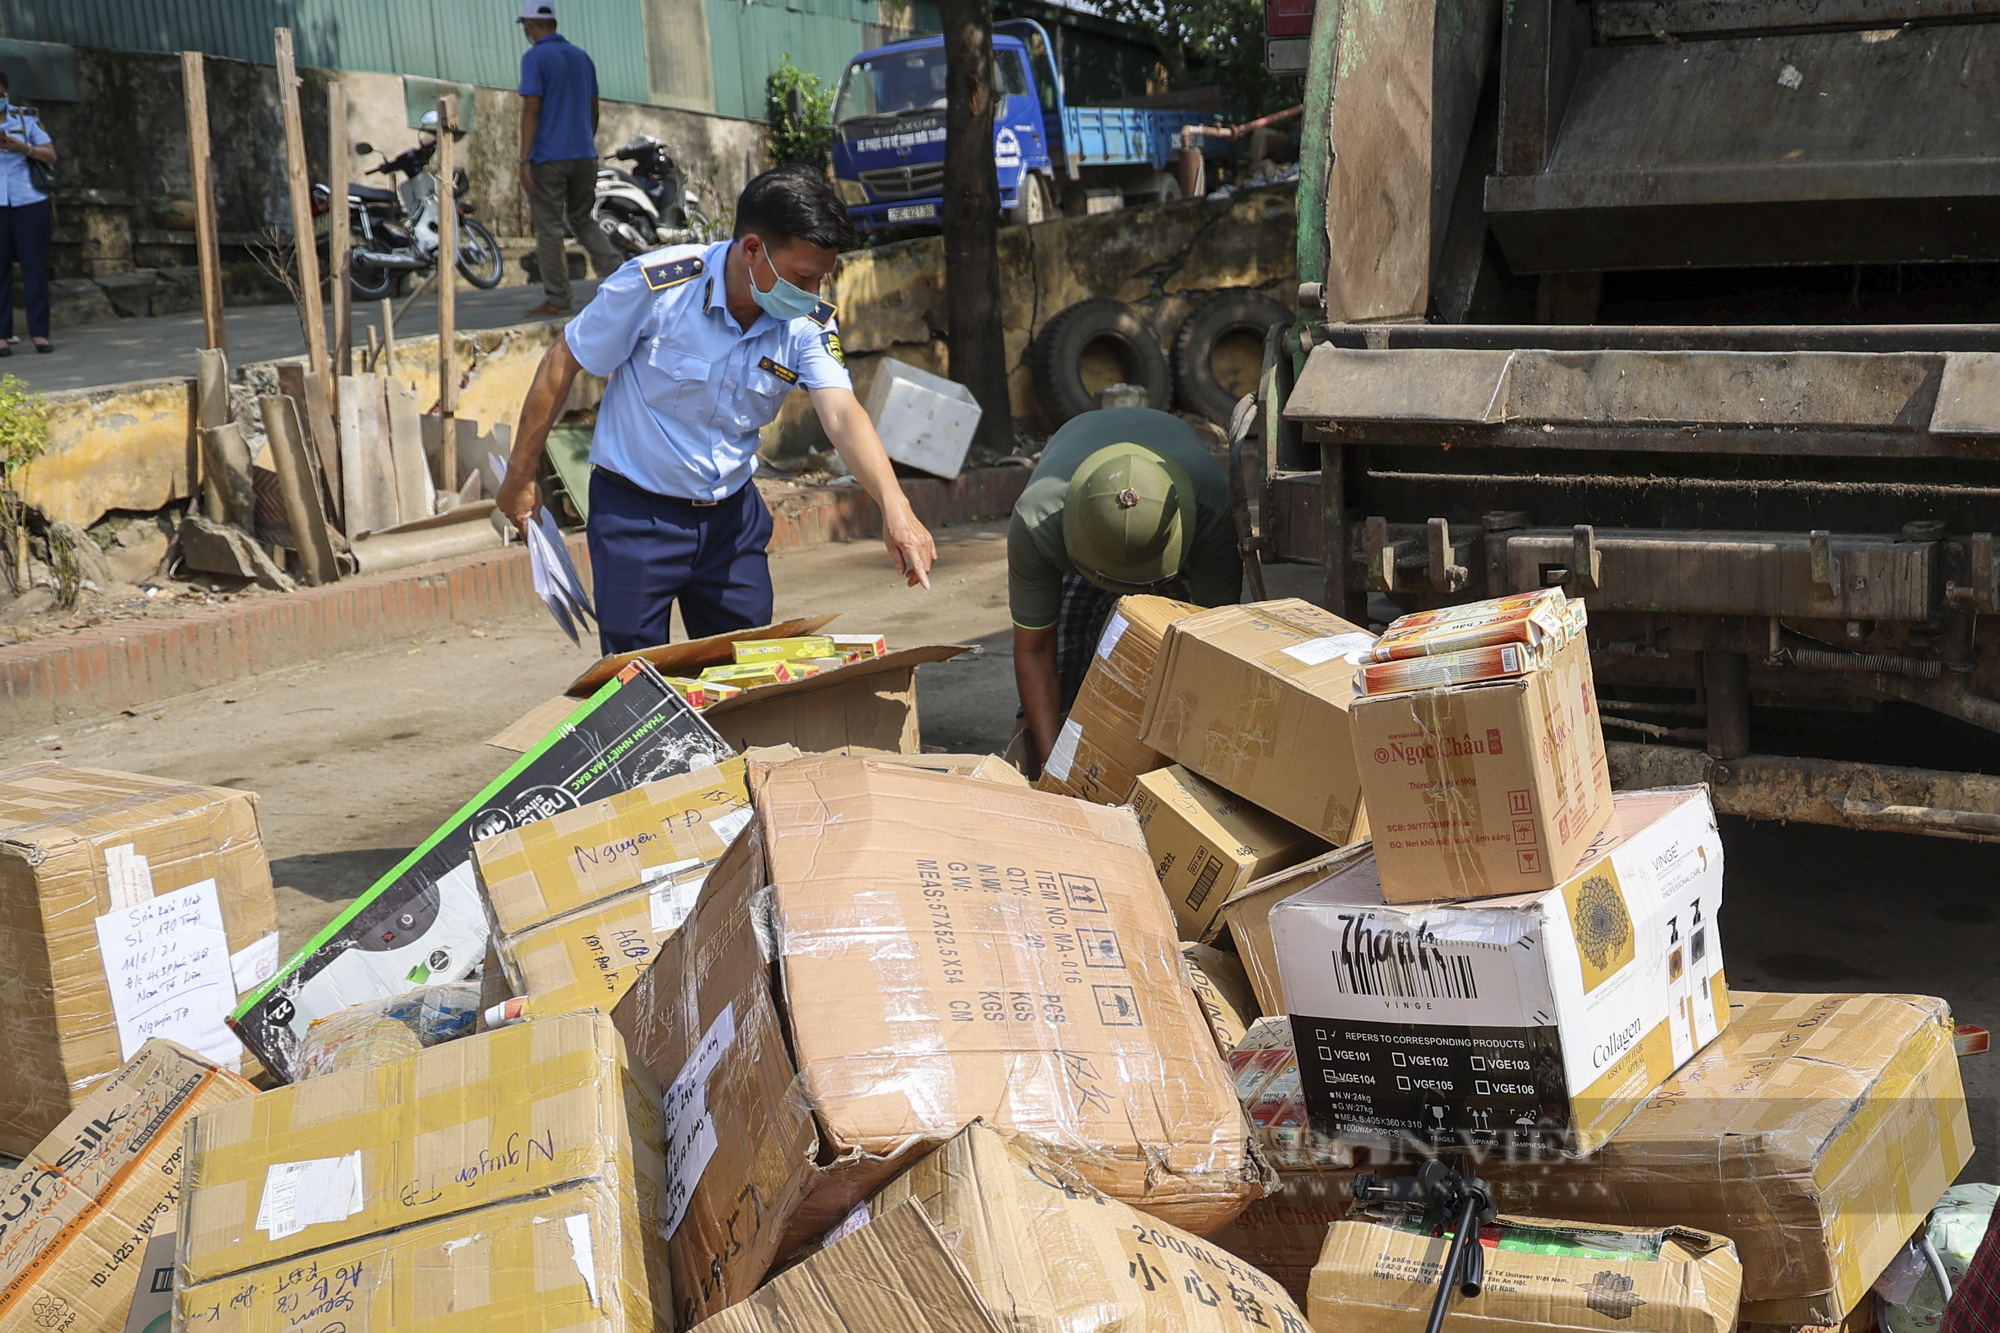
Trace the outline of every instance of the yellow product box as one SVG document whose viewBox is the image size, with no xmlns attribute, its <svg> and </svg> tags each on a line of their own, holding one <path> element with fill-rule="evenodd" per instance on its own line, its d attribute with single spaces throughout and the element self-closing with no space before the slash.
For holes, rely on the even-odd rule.
<svg viewBox="0 0 2000 1333">
<path fill-rule="evenodd" d="M 849 661 L 869 660 L 886 656 L 889 650 L 884 636 L 863 634 L 845 635 L 836 634 L 827 636 L 832 642 L 836 653 Z"/>
<path fill-rule="evenodd" d="M 609 1012 L 635 981 L 639 971 L 657 953 L 660 941 L 677 929 L 688 913 L 705 875 L 705 866 L 687 874 L 680 883 L 669 881 L 592 906 L 530 929 L 521 935 L 496 940 L 496 951 L 519 1003 L 506 1017 L 508 1022 L 595 1007 Z"/>
<path fill-rule="evenodd" d="M 187 1171 L 178 1238 L 179 1282 L 189 1286 L 529 1194 L 595 1181 L 642 1217 L 654 1215 L 664 1182 L 662 1107 L 657 1083 L 627 1060 L 623 1042 L 605 1015 L 593 1009 L 461 1038 L 391 1063 L 347 1069 L 209 1111 L 193 1120 L 187 1136 Z"/>
<path fill-rule="evenodd" d="M 1949 1008 L 1941 999 L 1918 995 L 1737 994 L 1732 1019 L 1722 1034 L 1649 1097 L 1599 1152 L 1582 1161 L 1487 1161 L 1482 1168 L 1501 1207 L 1606 1223 L 1695 1226 L 1729 1234 L 1741 1252 L 1744 1274 L 1742 1318 L 1758 1325 L 1838 1325 L 1866 1300 L 1870 1285 L 1923 1222 L 1971 1156 L 1973 1145 Z"/>
<path fill-rule="evenodd" d="M 733 662 L 738 665 L 770 662 L 843 657 L 832 638 L 824 635 L 807 636 L 736 642 L 733 646 Z"/>
<path fill-rule="evenodd" d="M 1369 655 L 1378 662 L 1451 653 L 1470 648 L 1503 643 L 1538 643 L 1546 638 L 1566 639 L 1570 622 L 1566 616 L 1568 600 L 1560 588 L 1544 588 L 1532 592 L 1404 615 L 1389 624 Z"/>
<path fill-rule="evenodd" d="M 779 659 L 739 664 L 725 664 L 703 668 L 699 678 L 705 682 L 717 682 L 746 688 L 803 679 L 808 673 L 803 664 Z"/>
<path fill-rule="evenodd" d="M 1560 644 L 1552 638 L 1534 644 L 1506 642 L 1488 646 L 1476 646 L 1437 655 L 1407 657 L 1364 664 L 1358 677 L 1362 694 L 1374 696 L 1406 691 L 1428 690 L 1521 676 L 1550 665 Z"/>
<path fill-rule="evenodd" d="M 698 709 L 717 701 L 718 697 L 710 692 L 722 688 L 718 683 L 687 677 L 665 677 L 667 684 L 693 707 Z"/>
<path fill-rule="evenodd" d="M 1617 1329 L 1633 1333 L 1735 1333 L 1743 1271 L 1730 1237 L 1688 1227 L 1609 1227 L 1504 1215 L 1483 1230 L 1484 1285 L 1476 1297 L 1454 1292 L 1446 1327 L 1477 1328 L 1483 1333 L 1565 1333 Z M 1427 1231 L 1369 1217 L 1336 1221 L 1330 1228 L 1310 1278 L 1308 1312 L 1315 1333 L 1423 1333 L 1430 1315 L 1446 1246 Z"/>
<path fill-rule="evenodd" d="M 1593 1153 L 1730 1019 L 1718 922 L 1723 886 L 1723 851 L 1706 787 L 1619 793 L 1611 827 L 1575 873 L 1554 890 L 1504 899 L 1408 904 L 1384 902 L 1375 854 L 1360 857 L 1271 909 L 1270 922 L 1313 1128 L 1347 1142 Z"/>
<path fill-rule="evenodd" d="M 1036 784 L 1038 789 L 1104 804 L 1123 804 L 1140 774 L 1162 767 L 1167 760 L 1139 739 L 1147 698 L 1168 625 L 1199 610 L 1190 604 L 1156 596 L 1134 595 L 1121 598 L 1102 632 L 1079 691 Z"/>
<path fill-rule="evenodd" d="M 1256 806 L 1175 764 L 1139 776 L 1129 799 L 1140 825 L 1160 883 L 1173 907 L 1182 939 L 1208 942 L 1221 932 L 1220 910 L 1224 901 L 1254 880 L 1310 857 L 1326 845 L 1311 833 Z"/>
<path fill-rule="evenodd" d="M 200 1111 L 255 1096 L 256 1090 L 241 1078 L 168 1041 L 154 1038 L 141 1047 L 135 1058 L 84 1096 L 75 1110 L 14 1169 L 0 1174 L 0 1331 L 7 1333 L 118 1333 L 123 1327 L 143 1269 L 142 1255 L 154 1233 L 172 1234 L 179 1199 L 185 1125 Z"/>
<path fill-rule="evenodd" d="M 628 1197 L 602 1181 L 586 1181 L 537 1197 L 518 1199 L 334 1246 L 312 1254 L 185 1287 L 176 1294 L 173 1327 L 186 1333 L 272 1333 L 276 1330 L 327 1333 L 543 1333 L 588 1329 L 603 1333 L 651 1333 L 666 1325 L 672 1297 L 659 1243 Z"/>
<path fill-rule="evenodd" d="M 688 872 L 714 862 L 750 819 L 744 764 L 747 756 L 774 762 L 797 756 L 797 750 L 786 746 L 750 751 L 705 768 L 644 785 L 475 842 L 471 859 L 489 909 L 493 934 L 502 940 L 594 903 L 659 883 L 669 889 Z"/>
</svg>

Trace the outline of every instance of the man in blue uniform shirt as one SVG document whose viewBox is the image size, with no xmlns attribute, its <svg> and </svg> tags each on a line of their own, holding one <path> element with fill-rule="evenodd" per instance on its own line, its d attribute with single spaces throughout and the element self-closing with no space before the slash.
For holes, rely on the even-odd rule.
<svg viewBox="0 0 2000 1333">
<path fill-rule="evenodd" d="M 523 406 L 498 505 L 519 526 L 531 522 L 541 501 L 535 476 L 548 431 L 558 417 L 579 368 L 608 379 L 593 438 L 588 537 L 602 650 L 608 654 L 664 644 L 676 599 L 689 636 L 701 637 L 770 622 L 774 603 L 765 550 L 773 522 L 754 485 L 760 428 L 775 418 L 786 392 L 804 386 L 835 450 L 883 512 L 885 544 L 910 586 L 925 585 L 936 554 L 931 536 L 915 516 L 844 367 L 833 307 L 815 295 L 842 250 L 857 243 L 843 205 L 825 178 L 808 167 L 784 167 L 756 177 L 738 197 L 734 239 L 707 246 L 674 246 L 631 260 L 611 276 L 543 358 Z"/>
</svg>

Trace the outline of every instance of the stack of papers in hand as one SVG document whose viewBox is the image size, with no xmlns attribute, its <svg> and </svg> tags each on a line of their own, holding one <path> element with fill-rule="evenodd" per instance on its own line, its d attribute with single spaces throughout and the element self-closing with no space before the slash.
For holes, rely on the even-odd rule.
<svg viewBox="0 0 2000 1333">
<path fill-rule="evenodd" d="M 544 601 L 557 623 L 574 643 L 581 643 L 576 624 L 594 620 L 595 614 L 563 538 L 549 510 L 544 506 L 537 511 L 536 520 L 526 528 L 526 537 L 535 591 Z"/>
</svg>

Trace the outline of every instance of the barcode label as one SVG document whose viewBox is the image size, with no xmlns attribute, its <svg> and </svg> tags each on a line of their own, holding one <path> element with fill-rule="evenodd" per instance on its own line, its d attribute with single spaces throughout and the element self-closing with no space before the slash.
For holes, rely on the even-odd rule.
<svg viewBox="0 0 2000 1333">
<path fill-rule="evenodd" d="M 1341 994 L 1400 999 L 1444 999 L 1477 1000 L 1479 996 L 1472 959 L 1465 955 L 1447 953 L 1432 944 L 1419 945 L 1407 937 L 1376 937 L 1370 946 L 1358 951 L 1345 948 L 1333 951 L 1335 981 Z"/>
<path fill-rule="evenodd" d="M 1186 900 L 1186 904 L 1190 910 L 1199 910 L 1217 880 L 1222 863 L 1221 858 L 1211 854 L 1207 860 Z"/>
</svg>

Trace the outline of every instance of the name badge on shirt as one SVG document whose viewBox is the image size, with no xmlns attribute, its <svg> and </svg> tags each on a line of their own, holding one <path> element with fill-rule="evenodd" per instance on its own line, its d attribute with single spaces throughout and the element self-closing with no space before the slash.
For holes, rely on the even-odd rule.
<svg viewBox="0 0 2000 1333">
<path fill-rule="evenodd" d="M 798 382 L 799 376 L 798 372 L 777 362 L 766 355 L 759 362 L 759 368 L 774 375 L 789 385 L 794 385 Z"/>
<path fill-rule="evenodd" d="M 641 270 L 650 290 L 659 291 L 681 284 L 701 275 L 705 270 L 704 260 L 697 255 L 686 258 L 647 265 Z"/>
</svg>

